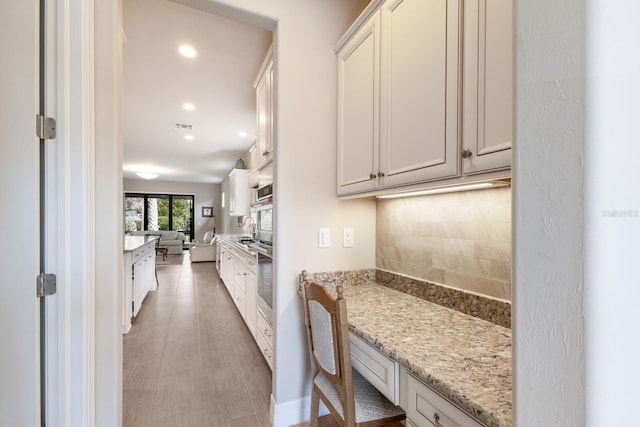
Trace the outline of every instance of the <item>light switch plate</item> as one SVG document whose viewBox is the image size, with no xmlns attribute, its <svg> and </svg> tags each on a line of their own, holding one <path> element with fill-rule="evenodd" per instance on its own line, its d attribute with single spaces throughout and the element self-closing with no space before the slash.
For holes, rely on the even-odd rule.
<svg viewBox="0 0 640 427">
<path fill-rule="evenodd" d="M 352 228 L 343 228 L 343 247 L 345 248 L 349 248 L 354 247 L 354 229 Z"/>
<path fill-rule="evenodd" d="M 330 229 L 328 228 L 319 228 L 318 235 L 318 247 L 321 248 L 326 248 L 330 247 Z"/>
</svg>

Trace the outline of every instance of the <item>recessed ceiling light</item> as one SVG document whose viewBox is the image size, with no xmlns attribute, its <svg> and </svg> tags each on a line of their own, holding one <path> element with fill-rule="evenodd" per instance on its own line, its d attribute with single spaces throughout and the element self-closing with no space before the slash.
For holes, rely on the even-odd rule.
<svg viewBox="0 0 640 427">
<path fill-rule="evenodd" d="M 155 173 L 143 172 L 137 172 L 136 175 L 144 179 L 150 180 L 153 179 L 157 178 L 159 175 Z"/>
<path fill-rule="evenodd" d="M 192 47 L 188 45 L 183 45 L 179 47 L 179 53 L 184 56 L 190 58 L 194 58 L 197 54 L 196 50 Z"/>
<path fill-rule="evenodd" d="M 195 106 L 193 104 L 189 103 L 184 103 L 186 104 L 183 104 L 182 108 L 188 111 L 192 111 L 195 110 Z"/>
<path fill-rule="evenodd" d="M 190 134 L 188 134 L 184 136 L 184 139 L 189 140 L 194 140 L 194 136 Z"/>
<path fill-rule="evenodd" d="M 241 131 L 238 134 L 238 136 L 242 137 L 246 137 L 247 136 L 247 132 Z"/>
</svg>

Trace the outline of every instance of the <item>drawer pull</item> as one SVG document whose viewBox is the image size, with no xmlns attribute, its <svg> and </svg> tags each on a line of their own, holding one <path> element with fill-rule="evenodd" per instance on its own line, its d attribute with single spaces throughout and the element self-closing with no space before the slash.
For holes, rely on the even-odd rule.
<svg viewBox="0 0 640 427">
<path fill-rule="evenodd" d="M 439 422 L 440 418 L 440 415 L 436 412 L 435 412 L 433 417 L 436 425 L 436 427 L 445 427 Z"/>
</svg>

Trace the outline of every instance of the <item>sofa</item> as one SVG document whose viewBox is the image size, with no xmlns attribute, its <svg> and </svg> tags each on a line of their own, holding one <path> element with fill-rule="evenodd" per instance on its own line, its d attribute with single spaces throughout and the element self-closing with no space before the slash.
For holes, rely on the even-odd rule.
<svg viewBox="0 0 640 427">
<path fill-rule="evenodd" d="M 179 255 L 183 254 L 183 243 L 185 239 L 185 234 L 177 231 L 165 231 L 145 230 L 140 231 L 133 231 L 128 234 L 134 236 L 155 235 L 159 235 L 160 239 L 158 245 L 161 246 L 167 247 L 167 255 Z"/>
<path fill-rule="evenodd" d="M 203 241 L 195 241 L 190 243 L 189 253 L 191 262 L 212 262 L 216 261 L 216 240 L 214 234 L 211 232 L 206 232 Z"/>
</svg>

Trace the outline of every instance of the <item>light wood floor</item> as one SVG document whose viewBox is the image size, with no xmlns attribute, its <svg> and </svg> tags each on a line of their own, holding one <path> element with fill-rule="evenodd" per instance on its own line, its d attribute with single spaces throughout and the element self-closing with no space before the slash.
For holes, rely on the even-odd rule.
<svg viewBox="0 0 640 427">
<path fill-rule="evenodd" d="M 271 389 L 271 373 L 215 270 L 215 263 L 190 263 L 186 254 L 182 264 L 157 266 L 159 289 L 148 295 L 130 333 L 124 336 L 124 354 L 123 409 L 124 427 L 270 427 L 269 404 Z"/>
</svg>

